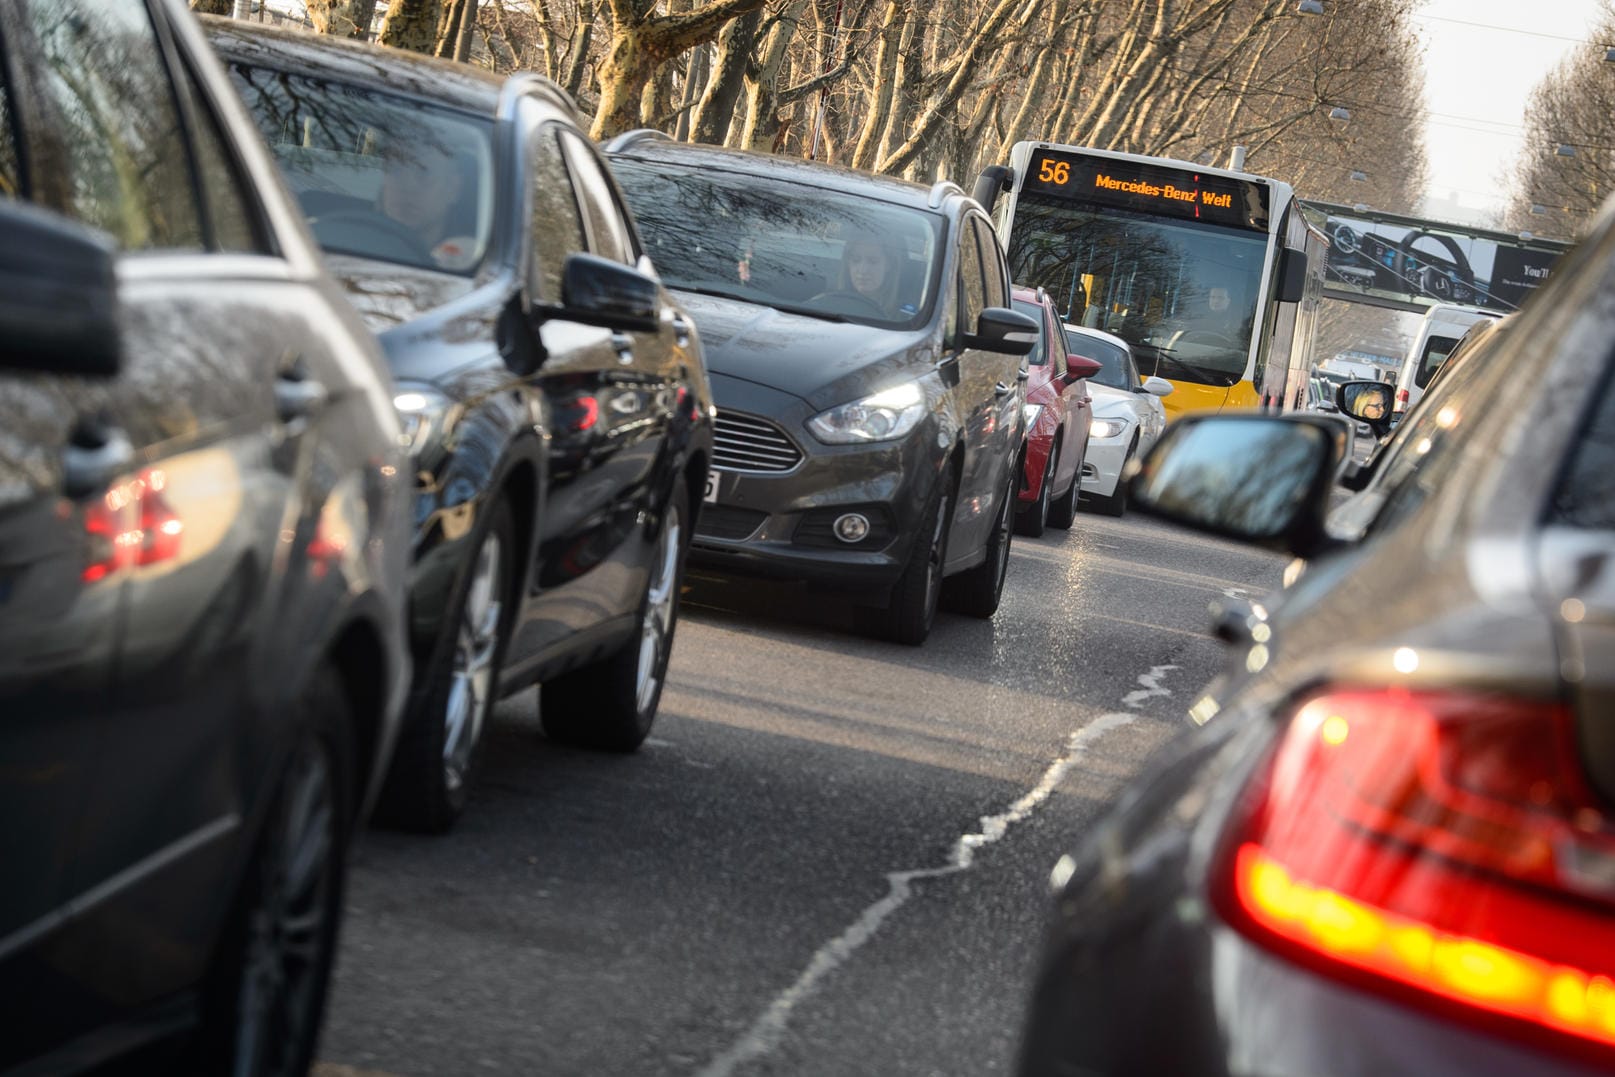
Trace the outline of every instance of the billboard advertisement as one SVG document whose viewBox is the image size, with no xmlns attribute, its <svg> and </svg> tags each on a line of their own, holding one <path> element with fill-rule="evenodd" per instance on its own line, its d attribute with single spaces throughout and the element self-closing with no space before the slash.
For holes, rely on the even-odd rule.
<svg viewBox="0 0 1615 1077">
<path fill-rule="evenodd" d="M 1554 263 L 1570 245 L 1548 240 L 1522 240 L 1514 235 L 1308 201 L 1304 206 L 1309 220 L 1329 238 L 1323 294 L 1328 297 L 1405 308 L 1445 303 L 1472 305 L 1505 313 L 1516 309 L 1532 291 L 1550 277 Z"/>
</svg>

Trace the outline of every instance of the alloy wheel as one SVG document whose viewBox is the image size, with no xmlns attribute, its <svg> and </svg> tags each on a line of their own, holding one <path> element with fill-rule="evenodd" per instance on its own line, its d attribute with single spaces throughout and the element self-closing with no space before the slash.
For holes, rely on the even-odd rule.
<svg viewBox="0 0 1615 1077">
<path fill-rule="evenodd" d="M 464 786 L 472 755 L 479 740 L 491 702 L 503 604 L 502 593 L 504 551 L 498 531 L 491 529 L 479 549 L 460 614 L 444 720 L 443 757 L 445 788 L 453 794 Z"/>
<path fill-rule="evenodd" d="M 641 625 L 637 672 L 636 705 L 640 713 L 644 713 L 656 699 L 665 669 L 666 650 L 669 645 L 676 594 L 679 557 L 682 546 L 682 512 L 677 504 L 670 503 L 654 556 Z"/>
</svg>

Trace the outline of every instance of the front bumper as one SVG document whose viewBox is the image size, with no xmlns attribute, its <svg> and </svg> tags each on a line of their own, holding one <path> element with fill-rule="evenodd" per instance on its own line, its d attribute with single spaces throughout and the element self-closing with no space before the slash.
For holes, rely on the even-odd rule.
<svg viewBox="0 0 1615 1077">
<path fill-rule="evenodd" d="M 807 403 L 766 387 L 718 376 L 713 379 L 719 396 L 720 430 L 728 416 L 771 424 L 801 452 L 795 467 L 781 471 L 739 470 L 720 445 L 714 453 L 714 483 L 698 517 L 690 555 L 691 563 L 733 574 L 805 582 L 839 591 L 851 591 L 879 602 L 904 569 L 923 514 L 946 456 L 932 418 L 925 419 L 907 437 L 891 443 L 825 446 L 806 432 Z M 852 511 L 867 518 L 870 532 L 862 541 L 847 544 L 833 535 L 834 519 Z"/>
<path fill-rule="evenodd" d="M 1121 432 L 1109 438 L 1090 438 L 1082 469 L 1081 492 L 1085 495 L 1100 497 L 1114 496 L 1128 452 L 1137 428 L 1135 423 L 1128 422 Z"/>
</svg>

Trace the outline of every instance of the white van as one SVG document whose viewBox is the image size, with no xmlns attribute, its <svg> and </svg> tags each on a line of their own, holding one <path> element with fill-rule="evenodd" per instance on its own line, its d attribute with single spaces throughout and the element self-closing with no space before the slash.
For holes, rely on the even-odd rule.
<svg viewBox="0 0 1615 1077">
<path fill-rule="evenodd" d="M 1474 307 L 1451 305 L 1435 305 L 1427 312 L 1409 350 L 1403 360 L 1398 380 L 1394 412 L 1399 413 L 1407 411 L 1418 401 L 1431 378 L 1455 347 L 1470 326 L 1482 320 L 1500 318 L 1500 314 Z"/>
</svg>

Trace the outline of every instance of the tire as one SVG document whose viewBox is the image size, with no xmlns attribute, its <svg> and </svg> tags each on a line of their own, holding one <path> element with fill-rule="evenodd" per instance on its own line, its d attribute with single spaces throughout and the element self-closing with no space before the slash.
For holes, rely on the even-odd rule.
<svg viewBox="0 0 1615 1077">
<path fill-rule="evenodd" d="M 1115 489 L 1110 496 L 1093 496 L 1090 502 L 1094 511 L 1100 514 L 1115 517 L 1122 517 L 1127 509 L 1129 484 L 1127 477 L 1127 469 L 1135 454 L 1137 446 L 1136 434 L 1124 458 Z"/>
<path fill-rule="evenodd" d="M 301 1077 L 311 1066 L 323 1015 L 342 908 L 346 858 L 356 800 L 350 704 L 335 670 L 322 666 L 301 698 L 298 731 L 219 943 L 203 1002 L 202 1022 L 187 1072 L 253 1077 Z"/>
<path fill-rule="evenodd" d="M 1076 516 L 1081 484 L 1081 464 L 1080 461 L 1067 491 L 1060 499 L 1053 502 L 1050 507 L 1048 521 L 1049 526 L 1061 530 L 1069 530 L 1073 524 Z"/>
<path fill-rule="evenodd" d="M 483 736 L 494 703 L 511 620 L 512 577 L 516 560 L 513 517 L 508 502 L 501 497 L 487 514 L 469 546 L 474 552 L 455 586 L 431 664 L 417 678 L 390 769 L 377 804 L 376 819 L 387 826 L 423 833 L 446 833 L 463 813 L 480 759 Z"/>
<path fill-rule="evenodd" d="M 938 480 L 903 572 L 892 589 L 887 607 L 874 616 L 873 625 L 876 634 L 893 642 L 914 646 L 923 644 L 931 631 L 941 594 L 949 529 L 954 505 L 955 481 L 951 464 L 945 464 Z"/>
<path fill-rule="evenodd" d="M 1057 442 L 1051 449 L 1044 471 L 1037 500 L 1029 506 L 1018 507 L 1015 514 L 1016 531 L 1028 537 L 1041 537 L 1049 524 L 1051 511 L 1051 489 L 1059 447 Z"/>
<path fill-rule="evenodd" d="M 1013 530 L 1013 511 L 1016 484 L 1014 474 L 1006 490 L 1004 506 L 986 544 L 984 562 L 949 581 L 949 607 L 968 616 L 984 619 L 992 617 L 999 606 L 1006 577 Z"/>
<path fill-rule="evenodd" d="M 541 721 L 546 734 L 557 742 L 591 749 L 624 753 L 635 751 L 649 734 L 659 706 L 676 629 L 680 588 L 693 528 L 687 486 L 682 477 L 674 483 L 658 528 L 645 594 L 638 609 L 638 631 L 614 653 L 544 684 L 541 690 Z"/>
</svg>

